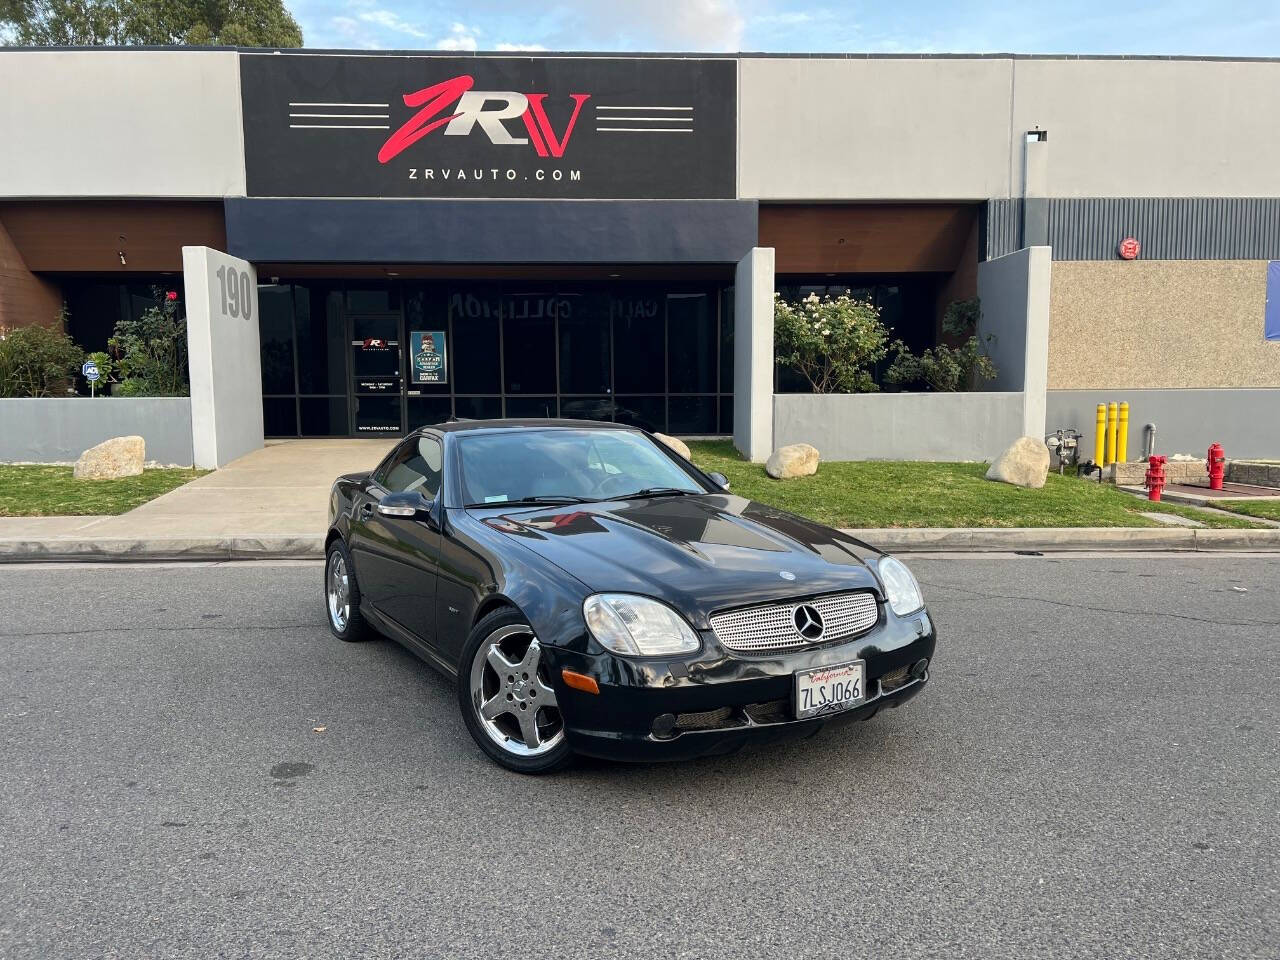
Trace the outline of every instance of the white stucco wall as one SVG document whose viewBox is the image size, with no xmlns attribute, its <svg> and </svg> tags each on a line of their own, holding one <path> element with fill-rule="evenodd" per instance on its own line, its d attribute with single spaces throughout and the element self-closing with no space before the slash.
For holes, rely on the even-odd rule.
<svg viewBox="0 0 1280 960">
<path fill-rule="evenodd" d="M 870 199 L 981 199 L 1008 194 L 1010 181 L 1009 116 L 1011 61 L 994 59 L 822 59 L 748 58 L 740 61 L 739 117 L 740 127 L 739 192 L 742 197 L 770 200 L 855 198 Z"/>
<path fill-rule="evenodd" d="M 0 197 L 217 197 L 245 194 L 245 184 L 237 55 L 231 51 L 7 51 L 0 56 Z"/>
<path fill-rule="evenodd" d="M 817 447 L 824 461 L 867 460 L 972 461 L 996 458 L 1022 432 L 1024 401 L 1023 393 L 964 392 L 960 393 L 776 394 L 773 399 L 775 445 L 805 442 Z"/>
<path fill-rule="evenodd" d="M 1044 184 L 1030 195 L 1054 197 L 1122 197 L 1276 196 L 1280 190 L 1274 159 L 1280 152 L 1280 62 L 1166 59 L 865 57 L 821 59 L 749 58 L 740 61 L 739 124 L 739 192 L 742 197 L 766 200 L 956 200 L 1021 196 L 1026 132 L 1038 128 L 1049 131 L 1041 160 Z"/>
<path fill-rule="evenodd" d="M 191 419 L 191 401 L 189 397 L 97 397 L 0 398 L 0 462 L 73 462 L 87 449 L 113 437 L 138 435 L 143 437 L 146 459 L 165 465 L 188 466 L 193 465 Z"/>
<path fill-rule="evenodd" d="M 1023 144 L 1016 138 L 1037 126 L 1048 131 L 1049 175 L 1047 196 L 1092 197 L 1274 196 L 1280 193 L 1280 179 L 1275 160 L 1280 151 L 1280 62 L 1164 60 L 1026 59 L 1014 63 L 1011 156 L 1018 156 Z M 1013 191 L 1018 196 L 1021 165 Z"/>
</svg>

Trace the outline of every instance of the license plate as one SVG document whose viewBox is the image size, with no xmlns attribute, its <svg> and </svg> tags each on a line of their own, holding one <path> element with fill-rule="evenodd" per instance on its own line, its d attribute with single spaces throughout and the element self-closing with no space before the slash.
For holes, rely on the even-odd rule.
<svg viewBox="0 0 1280 960">
<path fill-rule="evenodd" d="M 840 712 L 856 706 L 865 699 L 865 662 L 860 660 L 846 663 L 795 672 L 795 712 L 797 720 L 821 715 Z"/>
</svg>

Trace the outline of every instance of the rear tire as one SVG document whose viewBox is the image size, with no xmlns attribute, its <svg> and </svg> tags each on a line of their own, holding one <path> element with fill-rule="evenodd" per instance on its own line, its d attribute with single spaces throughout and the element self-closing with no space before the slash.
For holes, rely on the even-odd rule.
<svg viewBox="0 0 1280 960">
<path fill-rule="evenodd" d="M 465 723 L 475 742 L 492 760 L 511 770 L 526 774 L 545 774 L 566 766 L 572 758 L 547 663 L 540 642 L 523 616 L 513 608 L 502 608 L 487 615 L 473 628 L 462 655 L 457 684 L 458 701 Z"/>
<path fill-rule="evenodd" d="M 368 640 L 373 632 L 360 612 L 360 592 L 350 554 L 341 538 L 337 538 L 327 547 L 325 569 L 325 603 L 328 622 L 331 632 L 346 643 Z"/>
</svg>

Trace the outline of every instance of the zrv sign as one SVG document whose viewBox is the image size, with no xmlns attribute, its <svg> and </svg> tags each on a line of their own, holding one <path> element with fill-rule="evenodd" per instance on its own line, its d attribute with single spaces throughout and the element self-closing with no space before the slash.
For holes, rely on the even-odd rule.
<svg viewBox="0 0 1280 960">
<path fill-rule="evenodd" d="M 667 199 L 733 198 L 735 191 L 736 147 L 736 70 L 731 59 L 565 58 L 247 54 L 240 57 L 248 192 L 250 196 Z"/>
</svg>

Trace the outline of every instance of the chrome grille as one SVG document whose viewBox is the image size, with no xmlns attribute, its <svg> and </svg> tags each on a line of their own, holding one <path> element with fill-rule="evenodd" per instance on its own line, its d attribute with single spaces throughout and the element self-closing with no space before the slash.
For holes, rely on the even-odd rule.
<svg viewBox="0 0 1280 960">
<path fill-rule="evenodd" d="M 878 605 L 874 594 L 869 591 L 858 591 L 805 599 L 778 602 L 717 613 L 710 616 L 710 624 L 721 644 L 728 649 L 747 652 L 789 649 L 848 638 L 864 632 L 874 626 L 878 619 Z M 822 638 L 812 642 L 801 636 L 796 627 L 793 614 L 797 607 L 805 604 L 812 606 L 822 617 L 825 629 Z"/>
</svg>

